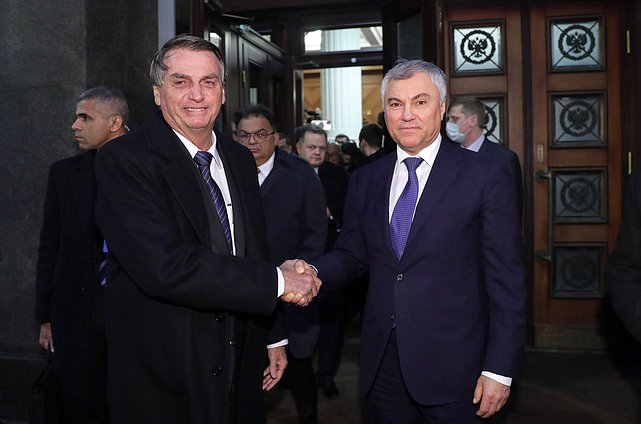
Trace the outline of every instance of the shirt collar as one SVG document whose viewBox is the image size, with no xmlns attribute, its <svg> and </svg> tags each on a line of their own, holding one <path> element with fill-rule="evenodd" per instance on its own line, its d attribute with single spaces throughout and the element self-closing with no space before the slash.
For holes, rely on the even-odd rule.
<svg viewBox="0 0 641 424">
<path fill-rule="evenodd" d="M 434 141 L 428 146 L 423 149 L 416 155 L 422 158 L 425 163 L 431 167 L 434 162 L 440 146 L 442 139 L 440 133 L 439 133 Z M 404 159 L 411 156 L 407 152 L 397 145 L 397 164 L 402 163 Z"/>
<path fill-rule="evenodd" d="M 260 172 L 265 178 L 269 175 L 273 168 L 274 164 L 275 157 L 276 151 L 274 151 L 270 157 L 266 162 L 259 166 L 258 165 L 258 169 L 261 171 Z"/>
<path fill-rule="evenodd" d="M 174 130 L 173 130 L 188 151 L 193 159 L 199 150 L 192 142 L 181 134 Z M 222 163 L 219 155 L 216 148 L 217 140 L 215 133 L 212 130 L 212 143 L 211 147 L 207 151 L 213 156 L 213 160 L 217 167 L 221 167 Z"/>
<path fill-rule="evenodd" d="M 472 151 L 477 152 L 479 151 L 483 143 L 485 138 L 483 134 L 481 134 L 481 136 L 471 144 L 467 147 L 467 149 Z"/>
</svg>

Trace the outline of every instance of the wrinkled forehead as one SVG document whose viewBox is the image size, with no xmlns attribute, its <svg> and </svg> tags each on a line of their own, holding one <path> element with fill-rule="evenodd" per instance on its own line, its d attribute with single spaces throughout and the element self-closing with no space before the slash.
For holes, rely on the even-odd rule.
<svg viewBox="0 0 641 424">
<path fill-rule="evenodd" d="M 311 132 L 306 132 L 303 138 L 303 144 L 307 146 L 325 146 L 327 143 L 326 139 L 324 135 Z"/>
<path fill-rule="evenodd" d="M 163 63 L 167 69 L 163 72 L 163 76 L 175 74 L 177 73 L 182 75 L 194 77 L 201 77 L 209 75 L 215 75 L 221 78 L 222 68 L 221 63 L 214 53 L 210 51 L 200 50 L 193 50 L 185 48 L 180 48 L 168 51 L 164 58 Z"/>
</svg>

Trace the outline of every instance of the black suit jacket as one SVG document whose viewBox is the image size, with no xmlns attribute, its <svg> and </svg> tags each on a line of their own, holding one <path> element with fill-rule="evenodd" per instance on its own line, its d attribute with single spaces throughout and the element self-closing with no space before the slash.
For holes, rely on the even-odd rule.
<svg viewBox="0 0 641 424">
<path fill-rule="evenodd" d="M 621 225 L 616 244 L 607 261 L 605 269 L 605 276 L 609 293 L 612 299 L 614 307 L 628 329 L 637 340 L 641 342 L 641 166 L 636 166 L 623 200 L 622 216 Z"/>
<path fill-rule="evenodd" d="M 327 230 L 325 206 L 325 198 L 320 180 L 308 163 L 277 148 L 275 155 L 273 168 L 261 186 L 261 191 L 267 225 L 267 239 L 270 251 L 269 260 L 275 265 L 279 265 L 287 259 L 298 258 L 308 261 L 316 259 L 324 252 Z M 317 302 L 313 302 L 304 308 L 283 303 L 289 333 L 289 351 L 296 359 L 311 357 L 318 338 L 319 328 L 318 307 Z"/>
<path fill-rule="evenodd" d="M 325 162 L 318 167 L 318 174 L 323 186 L 327 202 L 327 206 L 332 214 L 332 218 L 328 220 L 328 232 L 326 246 L 328 250 L 332 248 L 341 230 L 343 217 L 343 211 L 349 176 L 343 167 L 327 162 Z"/>
<path fill-rule="evenodd" d="M 267 252 L 264 223 L 254 160 L 247 149 L 217 133 L 217 149 L 223 161 L 232 199 L 236 256 L 229 255 L 222 229 L 205 191 L 205 186 L 192 158 L 158 111 L 140 128 L 102 148 L 96 158 L 97 202 L 96 217 L 110 249 L 110 270 L 106 297 L 108 342 L 110 346 L 109 389 L 111 418 L 114 423 L 189 423 L 263 422 L 262 375 L 268 341 L 265 321 L 273 312 L 277 303 L 277 273 L 275 267 L 264 260 Z"/>
<path fill-rule="evenodd" d="M 522 211 L 523 188 L 521 167 L 517 155 L 512 151 L 503 145 L 501 145 L 492 142 L 486 138 L 485 138 L 478 153 L 482 155 L 494 158 L 494 160 L 504 161 L 508 162 L 511 170 L 510 178 L 513 180 L 515 189 L 516 189 L 520 207 Z"/>
<path fill-rule="evenodd" d="M 50 168 L 45 199 L 36 276 L 36 319 L 39 324 L 50 322 L 52 326 L 53 339 L 55 351 L 54 362 L 64 388 L 66 408 L 82 422 L 86 420 L 87 406 L 89 342 L 91 336 L 90 321 L 92 307 L 102 307 L 99 303 L 94 304 L 94 296 L 102 297 L 97 280 L 97 269 L 102 238 L 98 233 L 94 217 L 94 199 L 95 187 L 93 167 L 95 151 L 85 153 L 53 163 Z"/>
</svg>

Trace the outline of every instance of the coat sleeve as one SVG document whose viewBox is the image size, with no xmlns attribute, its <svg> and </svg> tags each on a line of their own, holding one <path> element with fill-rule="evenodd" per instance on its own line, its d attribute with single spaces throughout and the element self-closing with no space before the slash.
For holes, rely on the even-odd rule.
<svg viewBox="0 0 641 424">
<path fill-rule="evenodd" d="M 51 304 L 52 293 L 54 289 L 53 284 L 53 279 L 58 251 L 60 247 L 60 235 L 61 217 L 55 177 L 54 164 L 50 168 L 48 176 L 46 194 L 43 211 L 43 220 L 41 229 L 36 272 L 36 306 L 35 313 L 36 321 L 40 324 L 50 322 Z"/>
<path fill-rule="evenodd" d="M 510 377 L 516 377 L 520 374 L 526 333 L 527 277 L 524 256 L 524 247 L 522 234 L 520 197 L 515 184 L 514 167 L 510 160 L 491 160 L 487 181 L 483 186 L 483 202 L 481 216 L 484 281 L 488 297 L 488 337 L 483 370 Z"/>
<path fill-rule="evenodd" d="M 343 285 L 351 282 L 368 270 L 367 257 L 367 247 L 362 233 L 362 229 L 358 215 L 359 187 L 365 184 L 361 180 L 361 175 L 357 172 L 350 178 L 345 199 L 345 206 L 342 230 L 333 250 L 329 252 L 317 261 L 313 262 L 319 272 L 319 277 L 323 282 L 321 293 L 342 289 Z"/>
<path fill-rule="evenodd" d="M 641 341 L 641 211 L 639 203 L 641 199 L 641 167 L 637 167 L 623 199 L 622 218 L 621 225 L 616 244 L 607 261 L 605 269 L 605 277 L 608 291 L 616 311 L 623 321 L 626 327 L 637 340 Z"/>
<path fill-rule="evenodd" d="M 135 149 L 121 148 L 120 141 L 103 147 L 97 155 L 95 165 L 97 187 L 96 206 L 96 219 L 109 247 L 115 265 L 110 272 L 110 288 L 117 290 L 119 284 L 134 284 L 148 298 L 199 310 L 222 310 L 253 314 L 270 315 L 277 303 L 277 270 L 263 260 L 213 252 L 208 238 L 195 230 L 200 226 L 200 231 L 209 231 L 203 206 L 194 214 L 189 208 L 199 208 L 195 198 L 201 196 L 195 174 L 187 163 L 181 164 L 177 157 L 169 164 L 144 148 Z M 174 175 L 174 185 L 168 184 L 167 175 L 173 165 L 187 169 Z M 181 200 L 177 199 L 176 187 L 193 190 Z M 193 216 L 202 217 L 202 224 L 194 225 Z"/>
</svg>

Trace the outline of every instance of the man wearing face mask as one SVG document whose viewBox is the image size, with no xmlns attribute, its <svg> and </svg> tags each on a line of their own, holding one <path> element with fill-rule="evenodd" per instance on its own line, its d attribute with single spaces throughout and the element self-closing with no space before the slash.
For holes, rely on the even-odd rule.
<svg viewBox="0 0 641 424">
<path fill-rule="evenodd" d="M 487 114 L 484 106 L 480 101 L 473 97 L 461 97 L 452 99 L 449 106 L 446 128 L 446 132 L 449 139 L 460 144 L 464 148 L 485 155 L 493 157 L 497 160 L 504 161 L 511 164 L 511 170 L 510 177 L 513 181 L 518 194 L 519 202 L 522 206 L 522 178 L 520 165 L 517 155 L 503 145 L 492 142 L 485 137 L 483 131 L 483 127 L 487 121 Z"/>
</svg>

